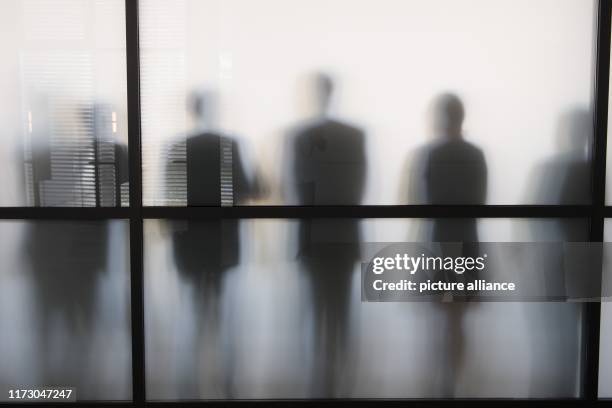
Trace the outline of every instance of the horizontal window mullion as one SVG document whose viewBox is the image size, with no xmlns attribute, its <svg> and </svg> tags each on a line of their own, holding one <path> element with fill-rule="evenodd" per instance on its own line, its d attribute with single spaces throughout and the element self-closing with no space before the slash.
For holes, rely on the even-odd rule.
<svg viewBox="0 0 612 408">
<path fill-rule="evenodd" d="M 245 206 L 223 207 L 143 207 L 143 218 L 213 219 L 218 218 L 386 218 L 458 218 L 464 217 L 473 218 L 589 218 L 592 206 L 529 206 L 445 205 L 436 206 L 416 205 L 406 206 Z"/>
<path fill-rule="evenodd" d="M 142 207 L 142 218 L 149 219 L 155 218 L 184 219 L 250 218 L 277 218 L 281 219 L 298 218 L 466 218 L 588 218 L 592 215 L 593 206 L 534 206 L 456 205 L 410 205 L 406 206 L 256 206 L 210 207 Z M 0 207 L 0 219 L 116 219 L 139 218 L 139 212 L 127 207 Z M 612 217 L 612 207 L 606 207 L 606 217 Z"/>
<path fill-rule="evenodd" d="M 36 219 L 43 220 L 47 219 L 51 220 L 58 219 L 66 220 L 79 219 L 130 219 L 133 212 L 130 208 L 124 207 L 0 207 L 0 219 Z"/>
</svg>

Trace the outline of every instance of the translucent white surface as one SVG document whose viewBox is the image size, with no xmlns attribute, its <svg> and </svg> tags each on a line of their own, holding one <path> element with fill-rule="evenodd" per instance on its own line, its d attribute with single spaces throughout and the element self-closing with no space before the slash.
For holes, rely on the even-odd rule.
<svg viewBox="0 0 612 408">
<path fill-rule="evenodd" d="M 76 387 L 77 400 L 130 400 L 132 396 L 130 304 L 128 223 L 124 221 L 4 221 L 0 222 L 0 312 L 0 385 L 3 389 L 54 386 Z"/>
<path fill-rule="evenodd" d="M 599 366 L 599 396 L 602 398 L 612 398 L 612 304 L 609 300 L 601 303 L 600 349 Z M 606 247 L 606 251 L 604 251 L 604 283 L 606 289 L 612 287 L 612 260 L 609 248 Z M 605 220 L 604 242 L 612 242 L 612 224 L 610 219 Z"/>
<path fill-rule="evenodd" d="M 216 294 L 196 286 L 178 269 L 173 234 L 185 229 L 185 223 L 147 220 L 145 224 L 145 286 L 147 399 L 360 397 L 368 398 L 486 397 L 519 398 L 573 397 L 578 396 L 581 317 L 581 305 L 560 303 L 481 303 L 470 306 L 462 316 L 462 342 L 444 343 L 449 336 L 447 316 L 443 307 L 433 303 L 362 303 L 360 293 L 359 266 L 355 266 L 351 288 L 345 361 L 337 367 L 335 394 L 321 394 L 313 389 L 314 340 L 315 320 L 313 310 L 320 297 L 311 298 L 309 275 L 297 261 L 297 220 L 254 220 L 241 222 L 239 243 L 241 255 L 238 263 L 224 271 L 221 286 Z M 482 241 L 554 241 L 560 239 L 559 228 L 571 227 L 574 240 L 584 240 L 588 233 L 586 222 L 579 220 L 532 220 L 484 219 L 479 222 L 479 236 Z M 361 222 L 364 242 L 416 241 L 426 239 L 427 221 L 394 219 L 368 220 Z M 511 274 L 517 260 L 501 259 L 490 268 L 496 274 Z M 446 352 L 462 357 L 461 369 L 452 374 Z M 206 244 L 194 242 L 192 247 L 205 251 Z M 445 389 L 450 386 L 454 389 L 451 396 Z M 196 249 L 193 257 L 202 262 Z"/>
<path fill-rule="evenodd" d="M 304 2 L 277 0 L 141 0 L 140 17 L 144 201 L 145 205 L 168 205 L 173 191 L 165 191 L 164 171 L 169 145 L 196 131 L 200 125 L 186 111 L 187 98 L 195 91 L 214 90 L 220 98 L 217 122 L 209 125 L 241 139 L 252 172 L 257 172 L 267 183 L 269 195 L 253 203 L 291 203 L 283 189 L 288 159 L 285 135 L 298 124 L 313 118 L 313 106 L 306 78 L 318 70 L 329 73 L 336 82 L 330 116 L 362 128 L 366 132 L 368 168 L 364 204 L 391 204 L 418 202 L 417 198 L 402 194 L 421 146 L 433 140 L 426 110 L 434 97 L 443 92 L 455 92 L 465 104 L 464 136 L 483 150 L 489 167 L 488 204 L 559 203 L 558 183 L 569 183 L 571 188 L 588 183 L 583 176 L 573 177 L 565 175 L 569 165 L 589 159 L 586 146 L 591 138 L 595 0 L 485 0 L 467 1 L 445 0 L 381 0 L 377 1 L 319 0 Z M 572 134 L 574 111 L 587 118 L 588 126 Z M 590 198 L 573 194 L 566 200 L 582 204 Z"/>
<path fill-rule="evenodd" d="M 0 121 L 2 132 L 0 147 L 0 206 L 96 206 L 94 170 L 93 159 L 108 162 L 113 156 L 103 156 L 104 149 L 114 143 L 127 144 L 125 29 L 124 0 L 3 0 L 0 4 L 0 51 L 2 58 L 0 65 Z M 109 177 L 99 181 L 102 205 L 116 205 L 114 188 L 105 186 L 115 182 L 116 173 L 110 166 L 100 164 L 98 177 Z"/>
</svg>

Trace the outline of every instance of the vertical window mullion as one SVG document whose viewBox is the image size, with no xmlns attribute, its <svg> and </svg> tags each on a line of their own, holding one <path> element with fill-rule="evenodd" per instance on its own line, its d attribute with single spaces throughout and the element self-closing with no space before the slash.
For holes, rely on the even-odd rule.
<svg viewBox="0 0 612 408">
<path fill-rule="evenodd" d="M 592 197 L 592 207 L 590 223 L 590 241 L 595 242 L 602 242 L 604 229 L 606 153 L 608 104 L 610 65 L 611 0 L 600 0 L 598 7 L 597 30 L 597 41 L 595 89 L 595 112 L 593 148 Z M 583 376 L 583 390 L 582 395 L 586 400 L 598 400 L 599 353 L 601 308 L 599 302 L 588 302 L 586 306 L 586 317 L 583 330 L 584 335 L 583 350 L 584 363 Z M 588 272 L 601 274 L 601 270 Z"/>
<path fill-rule="evenodd" d="M 127 83 L 128 117 L 129 180 L 130 228 L 131 310 L 132 346 L 132 386 L 133 400 L 136 406 L 144 406 L 145 400 L 145 366 L 144 313 L 143 240 L 142 197 L 141 115 L 140 100 L 140 69 L 138 28 L 138 0 L 125 0 L 126 24 Z"/>
</svg>

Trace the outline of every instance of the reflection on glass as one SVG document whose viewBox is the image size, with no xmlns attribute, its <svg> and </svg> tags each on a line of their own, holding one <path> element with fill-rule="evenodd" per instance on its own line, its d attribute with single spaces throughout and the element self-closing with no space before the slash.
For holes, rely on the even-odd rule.
<svg viewBox="0 0 612 408">
<path fill-rule="evenodd" d="M 349 397 L 366 398 L 481 397 L 577 397 L 579 388 L 578 366 L 581 306 L 561 303 L 482 303 L 462 310 L 458 320 L 446 309 L 435 303 L 361 303 L 358 259 L 346 255 L 359 249 L 355 235 L 338 233 L 314 234 L 315 228 L 310 229 L 308 258 L 304 253 L 303 226 L 307 225 L 326 231 L 345 231 L 349 221 L 364 242 L 419 241 L 435 224 L 435 220 L 370 219 L 364 220 L 319 220 L 315 224 L 294 220 L 241 220 L 232 234 L 225 236 L 223 223 L 146 220 L 145 225 L 145 285 L 147 398 L 152 400 L 205 399 Z M 576 241 L 586 238 L 588 230 L 585 220 L 530 220 L 484 219 L 476 223 L 480 241 L 540 241 L 561 240 L 558 229 L 573 230 Z M 522 260 L 491 256 L 493 279 L 506 280 Z M 191 239 L 187 245 L 178 244 L 177 238 L 193 228 L 201 232 L 199 240 Z M 449 324 L 457 326 L 460 336 L 449 337 Z M 461 361 L 448 357 L 457 354 Z"/>
<path fill-rule="evenodd" d="M 0 48 L 2 55 L 0 86 L 3 92 L 0 102 L 0 122 L 2 126 L 2 142 L 0 146 L 0 185 L 3 191 L 0 206 L 62 206 L 79 207 L 128 205 L 127 146 L 125 31 L 124 1 L 118 0 L 61 0 L 52 2 L 37 0 L 5 0 L 0 5 L 0 25 L 2 29 Z"/>
<path fill-rule="evenodd" d="M 166 183 L 166 164 L 177 153 L 171 149 L 177 139 L 184 141 L 196 125 L 194 117 L 185 114 L 185 102 L 195 89 L 214 88 L 218 94 L 218 128 L 238 138 L 248 175 L 257 170 L 269 192 L 246 204 L 297 204 L 288 176 L 293 162 L 285 135 L 304 120 L 316 117 L 318 106 L 313 100 L 310 72 L 324 71 L 334 78 L 334 91 L 327 112 L 331 117 L 363 131 L 367 168 L 363 188 L 362 204 L 393 204 L 416 203 L 413 196 L 397 193 L 401 182 L 419 162 L 419 147 L 430 142 L 427 107 L 434 96 L 450 90 L 460 97 L 467 110 L 464 126 L 466 138 L 482 150 L 488 161 L 488 204 L 553 204 L 559 197 L 524 194 L 531 180 L 549 177 L 547 172 L 534 174 L 542 162 L 559 153 L 560 119 L 566 111 L 579 107 L 591 118 L 595 0 L 545 0 L 407 1 L 385 0 L 377 1 L 315 0 L 296 8 L 292 3 L 278 0 L 185 0 L 177 3 L 160 0 L 142 0 L 140 4 L 140 41 L 142 76 L 143 202 L 147 205 L 186 205 L 184 175 L 173 186 Z M 566 180 L 569 188 L 580 188 L 582 176 Z M 589 126 L 580 137 L 586 141 L 592 140 Z M 577 155 L 583 161 L 590 159 L 586 153 Z M 185 161 L 184 149 L 176 161 Z"/>
<path fill-rule="evenodd" d="M 0 265 L 0 349 L 4 360 L 0 369 L 0 387 L 20 387 L 67 386 L 76 387 L 77 400 L 123 400 L 131 398 L 131 359 L 127 223 L 122 221 L 97 222 L 40 221 L 26 222 L 3 221 L 0 225 L 0 237 L 3 243 Z"/>
</svg>

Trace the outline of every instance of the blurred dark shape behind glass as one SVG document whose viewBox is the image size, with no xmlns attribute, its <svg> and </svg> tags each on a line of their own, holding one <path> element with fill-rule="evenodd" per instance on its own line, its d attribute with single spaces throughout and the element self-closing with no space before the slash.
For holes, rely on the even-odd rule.
<svg viewBox="0 0 612 408">
<path fill-rule="evenodd" d="M 20 323 L 3 320 L 2 325 L 9 328 L 3 334 L 0 344 L 4 351 L 12 350 L 18 357 L 0 371 L 3 384 L 37 387 L 50 386 L 76 386 L 78 400 L 113 400 L 130 398 L 131 380 L 130 374 L 129 287 L 127 249 L 127 223 L 120 221 L 44 221 L 1 223 L 0 234 L 7 235 L 12 230 L 13 236 L 23 236 L 15 247 L 21 249 L 2 259 L 3 272 L 1 277 L 8 287 L 3 287 L 3 295 L 10 305 L 18 305 L 13 312 Z M 19 268 L 13 272 L 11 264 Z M 23 295 L 22 301 L 15 298 Z"/>
<path fill-rule="evenodd" d="M 0 145 L 0 184 L 3 190 L 0 199 L 0 206 L 96 206 L 93 165 L 87 164 L 96 148 L 92 139 L 103 145 L 112 138 L 127 144 L 126 67 L 125 36 L 125 6 L 116 0 L 59 0 L 51 2 L 32 0 L 5 0 L 0 3 L 0 26 L 3 30 L 0 45 L 2 75 L 0 81 L 0 122 L 2 126 L 2 141 Z M 101 206 L 115 206 L 117 195 L 112 187 L 98 195 Z M 105 186 L 109 185 L 111 174 L 109 166 L 101 165 L 96 168 Z M 46 164 L 38 156 L 38 152 L 53 152 Z M 104 146 L 99 146 L 104 152 L 104 162 L 112 161 Z M 63 143 L 74 141 L 77 135 L 82 139 L 66 148 Z M 79 184 L 72 179 L 73 173 L 80 173 Z M 121 200 L 127 205 L 127 194 Z M 32 169 L 32 159 L 36 164 L 37 169 Z M 127 191 L 127 184 L 122 186 Z"/>
<path fill-rule="evenodd" d="M 579 329 L 584 309 L 581 304 L 563 303 L 550 303 L 530 311 L 527 321 L 532 325 L 532 334 L 543 329 L 552 336 L 546 339 L 533 335 L 529 336 L 533 353 L 531 360 L 531 395 L 560 395 L 572 397 L 576 394 L 579 369 L 580 341 Z M 585 205 L 591 202 L 591 167 L 589 145 L 591 141 L 593 118 L 592 112 L 583 108 L 575 108 L 565 112 L 559 119 L 557 125 L 557 154 L 535 168 L 532 172 L 531 182 L 528 189 L 528 200 L 534 202 L 545 202 L 556 205 Z M 549 252 L 540 257 L 539 274 L 538 279 L 545 289 L 553 293 L 567 294 L 567 284 L 571 284 L 571 280 L 577 277 L 564 276 L 564 260 L 561 248 L 548 247 Z M 583 225 L 572 220 L 562 220 L 536 224 L 531 227 L 531 234 L 535 240 L 546 241 L 579 242 L 588 240 L 588 232 Z M 542 376 L 541 371 L 544 364 L 553 367 L 555 375 Z M 587 273 L 596 261 L 589 266 L 582 264 Z"/>
<path fill-rule="evenodd" d="M 487 183 L 487 168 L 484 156 L 480 148 L 465 140 L 462 129 L 465 113 L 463 102 L 454 94 L 446 93 L 436 97 L 431 106 L 431 130 L 435 139 L 431 144 L 419 150 L 409 191 L 414 195 L 422 194 L 422 197 L 410 197 L 416 202 L 432 205 L 453 205 L 460 204 L 483 205 L 486 199 Z M 442 307 L 446 320 L 446 326 L 443 333 L 433 333 L 432 337 L 445 339 L 432 354 L 439 356 L 438 365 L 438 373 L 439 383 L 434 386 L 443 397 L 451 398 L 456 396 L 457 383 L 461 377 L 466 352 L 465 345 L 464 321 L 468 304 L 460 301 L 452 303 L 441 302 L 435 305 Z M 431 233 L 423 238 L 424 241 L 441 242 L 439 250 L 441 256 L 463 256 L 478 257 L 478 241 L 477 220 L 470 218 L 439 218 L 433 220 Z M 479 278 L 474 270 L 461 275 L 437 271 L 434 280 L 455 281 L 470 281 Z M 443 242 L 457 242 L 465 244 L 460 251 L 451 250 Z M 443 296 L 449 300 L 460 297 L 467 301 L 463 294 L 450 292 Z"/>
<path fill-rule="evenodd" d="M 193 289 L 197 321 L 196 325 L 195 356 L 203 340 L 213 343 L 213 352 L 205 357 L 223 373 L 211 387 L 221 390 L 226 397 L 231 397 L 233 392 L 230 360 L 224 343 L 218 341 L 220 329 L 219 315 L 223 282 L 227 271 L 240 262 L 240 221 L 236 219 L 188 220 L 173 222 L 173 250 L 175 263 L 182 281 Z M 222 206 L 240 204 L 257 193 L 257 189 L 246 174 L 237 141 L 217 129 L 218 95 L 209 90 L 202 92 L 194 91 L 188 103 L 197 128 L 187 137 L 185 142 L 180 141 L 171 148 L 170 161 L 167 165 L 167 180 L 172 181 L 180 164 L 183 146 L 185 146 L 185 162 L 188 206 Z M 202 385 L 200 367 L 195 357 L 189 364 L 192 371 L 191 382 L 184 384 L 183 393 L 186 398 L 198 396 Z M 225 356 L 221 362 L 214 360 L 218 356 Z M 167 190 L 172 193 L 172 185 Z"/>
<path fill-rule="evenodd" d="M 127 205 L 128 160 L 126 146 L 119 143 L 117 137 L 116 113 L 111 106 L 101 103 L 79 106 L 72 111 L 63 107 L 63 114 L 45 112 L 51 108 L 43 97 L 37 105 L 37 109 L 34 113 L 38 120 L 26 140 L 25 149 L 26 193 L 30 206 L 98 207 L 107 207 Z M 49 115 L 53 117 L 53 122 L 43 119 Z"/>
<path fill-rule="evenodd" d="M 143 201 L 145 205 L 174 205 L 162 197 L 162 151 L 169 138 L 190 128 L 183 107 L 184 96 L 197 84 L 210 81 L 223 90 L 222 122 L 249 142 L 270 183 L 270 200 L 249 204 L 292 205 L 281 190 L 283 169 L 277 164 L 282 157 L 283 130 L 303 119 L 303 106 L 290 102 L 302 93 L 295 92 L 295 81 L 305 72 L 322 67 L 340 78 L 341 116 L 359 124 L 370 136 L 368 181 L 361 203 L 372 205 L 415 204 L 398 202 L 395 191 L 403 174 L 400 165 L 407 152 L 427 142 L 423 131 L 428 124 L 424 112 L 431 97 L 447 84 L 469 100 L 468 139 L 487 153 L 489 185 L 487 203 L 496 205 L 541 204 L 523 202 L 531 166 L 553 151 L 554 122 L 566 105 L 587 104 L 592 100 L 594 24 L 598 4 L 596 0 L 530 1 L 400 1 L 394 0 L 349 2 L 345 0 L 314 0 L 297 7 L 293 3 L 275 0 L 216 2 L 193 0 L 166 3 L 159 0 L 142 0 L 140 43 L 143 60 L 142 91 L 152 98 L 143 98 L 143 145 L 149 146 L 143 155 Z M 515 25 L 490 24 L 505 21 Z"/>
<path fill-rule="evenodd" d="M 101 276 L 106 270 L 108 239 L 108 224 L 103 222 L 64 222 L 42 221 L 29 224 L 25 237 L 25 256 L 31 263 L 33 289 L 38 311 L 40 340 L 43 344 L 50 339 L 50 332 L 55 314 L 59 314 L 66 319 L 69 335 L 77 336 L 88 332 L 95 323 L 93 318 L 96 292 L 96 288 Z M 78 369 L 78 353 L 72 353 L 73 360 L 63 362 L 72 369 Z M 59 385 L 53 376 L 44 376 L 45 381 Z M 42 357 L 41 362 L 45 363 L 47 358 Z"/>
<path fill-rule="evenodd" d="M 314 317 L 314 342 L 312 382 L 312 397 L 335 397 L 338 391 L 337 383 L 340 376 L 350 378 L 347 334 L 348 326 L 350 289 L 355 263 L 359 259 L 360 231 L 359 219 L 302 219 L 299 224 L 298 251 L 299 262 L 311 285 L 311 299 Z M 353 126 L 330 117 L 330 107 L 334 93 L 334 83 L 328 75 L 320 73 L 312 77 L 312 85 L 316 96 L 315 105 L 317 116 L 299 127 L 290 137 L 292 156 L 290 182 L 296 193 L 298 205 L 306 206 L 325 205 L 360 205 L 362 198 L 367 170 L 364 132 Z"/>
<path fill-rule="evenodd" d="M 528 191 L 530 201 L 562 205 L 585 205 L 590 203 L 591 189 L 590 179 L 591 175 L 590 147 L 593 124 L 593 115 L 588 109 L 576 108 L 567 111 L 559 118 L 556 129 L 557 153 L 532 171 L 531 183 Z"/>
</svg>

